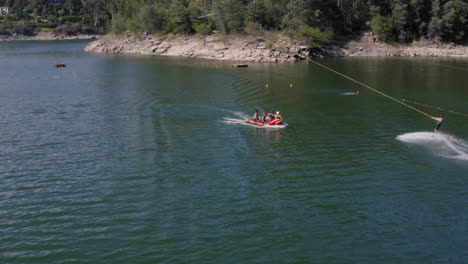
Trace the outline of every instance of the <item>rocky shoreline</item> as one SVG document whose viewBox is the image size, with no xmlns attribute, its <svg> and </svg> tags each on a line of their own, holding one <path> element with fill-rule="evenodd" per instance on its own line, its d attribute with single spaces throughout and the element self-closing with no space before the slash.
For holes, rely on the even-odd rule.
<svg viewBox="0 0 468 264">
<path fill-rule="evenodd" d="M 404 46 L 393 46 L 376 40 L 371 33 L 364 33 L 361 37 L 351 40 L 337 41 L 327 45 L 323 45 L 317 48 L 311 48 L 299 42 L 293 43 L 285 36 L 279 36 L 273 41 L 260 37 L 230 36 L 226 38 L 219 34 L 215 34 L 207 36 L 181 36 L 169 35 L 158 37 L 149 34 L 135 35 L 129 33 L 122 35 L 109 35 L 88 44 L 85 50 L 89 52 L 158 55 L 193 57 L 206 59 L 227 60 L 237 62 L 290 62 L 304 60 L 309 57 L 338 56 L 361 56 L 414 57 L 418 56 L 423 57 L 468 57 L 468 46 L 422 41 Z"/>
<path fill-rule="evenodd" d="M 155 55 L 178 56 L 231 61 L 236 63 L 247 62 L 274 63 L 302 61 L 310 57 L 350 56 L 385 57 L 468 57 L 468 46 L 456 45 L 452 43 L 443 43 L 429 40 L 415 42 L 409 45 L 398 45 L 394 46 L 378 41 L 368 32 L 352 39 L 338 39 L 320 47 L 311 48 L 300 41 L 291 42 L 289 38 L 283 35 L 257 37 L 233 35 L 226 37 L 216 32 L 207 36 L 184 36 L 171 34 L 159 37 L 149 34 L 143 34 L 137 35 L 129 33 L 118 35 L 92 35 L 56 36 L 49 32 L 41 32 L 33 36 L 12 35 L 6 36 L 0 36 L 0 41 L 39 40 L 58 40 L 95 39 L 85 47 L 86 52 L 147 55 Z"/>
<path fill-rule="evenodd" d="M 0 35 L 0 42 L 3 41 L 21 41 L 42 40 L 76 40 L 80 39 L 84 40 L 89 39 L 96 39 L 103 36 L 94 34 L 90 34 L 70 35 L 72 36 L 64 35 L 55 35 L 51 32 L 39 32 L 34 35 L 30 36 L 22 35 L 18 34 L 6 35 Z"/>
<path fill-rule="evenodd" d="M 355 40 L 347 41 L 345 45 L 331 45 L 319 47 L 322 49 L 322 55 L 337 56 L 357 56 L 380 57 L 468 57 L 468 46 L 461 45 L 457 45 L 453 43 L 445 43 L 434 40 L 422 40 L 406 45 L 392 45 L 379 41 L 369 32 L 363 34 Z"/>
<path fill-rule="evenodd" d="M 215 34 L 207 36 L 184 36 L 168 35 L 161 37 L 157 37 L 147 34 L 136 36 L 129 33 L 124 35 L 108 35 L 98 40 L 89 43 L 85 50 L 89 52 L 157 55 L 192 57 L 206 59 L 225 60 L 241 62 L 289 62 L 306 59 L 308 55 L 308 47 L 304 45 L 287 45 L 286 40 L 280 39 L 274 43 L 272 43 L 263 38 L 245 37 L 234 36 L 224 37 L 220 34 Z"/>
</svg>

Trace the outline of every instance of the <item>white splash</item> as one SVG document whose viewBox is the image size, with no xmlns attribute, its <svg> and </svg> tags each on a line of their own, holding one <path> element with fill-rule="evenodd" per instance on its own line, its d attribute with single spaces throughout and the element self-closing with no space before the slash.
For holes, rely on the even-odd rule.
<svg viewBox="0 0 468 264">
<path fill-rule="evenodd" d="M 348 92 L 344 93 L 339 94 L 345 96 L 350 95 L 356 95 L 356 93 L 352 92 Z"/>
<path fill-rule="evenodd" d="M 418 145 L 426 149 L 432 153 L 436 155 L 442 156 L 448 158 L 468 161 L 468 145 L 465 141 L 454 136 L 439 132 L 438 133 L 428 132 L 415 132 L 413 133 L 407 133 L 397 136 L 396 139 L 403 142 L 411 144 Z"/>
<path fill-rule="evenodd" d="M 248 125 L 246 126 L 251 125 L 245 121 L 245 119 L 226 118 L 223 118 L 222 122 L 230 124 L 235 124 L 244 125 Z"/>
</svg>

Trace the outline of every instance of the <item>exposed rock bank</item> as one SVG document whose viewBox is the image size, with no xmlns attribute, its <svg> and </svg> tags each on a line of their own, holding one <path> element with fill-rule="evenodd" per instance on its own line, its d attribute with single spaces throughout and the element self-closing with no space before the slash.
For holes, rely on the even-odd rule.
<svg viewBox="0 0 468 264">
<path fill-rule="evenodd" d="M 226 38 L 219 34 L 216 34 L 204 37 L 198 36 L 180 36 L 168 35 L 159 38 L 151 35 L 136 36 L 132 34 L 126 34 L 124 35 L 109 35 L 90 43 L 85 49 L 88 52 L 113 53 L 138 54 L 150 54 L 159 55 L 191 57 L 207 59 L 226 60 L 248 62 L 288 62 L 306 59 L 308 55 L 308 47 L 301 45 L 288 45 L 288 41 L 284 39 L 279 39 L 274 42 L 269 42 L 262 38 L 246 37 L 235 37 L 231 36 Z"/>
<path fill-rule="evenodd" d="M 0 35 L 0 41 L 15 41 L 42 40 L 66 40 L 87 39 L 94 39 L 100 35 L 85 34 L 75 35 L 70 36 L 64 35 L 55 35 L 51 32 L 40 32 L 36 34 L 31 36 L 27 36 L 18 34 L 6 35 Z"/>
<path fill-rule="evenodd" d="M 234 36 L 224 37 L 220 34 L 215 34 L 208 36 L 180 36 L 168 35 L 161 37 L 145 34 L 138 36 L 129 33 L 122 35 L 109 35 L 88 44 L 85 50 L 89 52 L 134 54 L 146 54 L 176 56 L 193 57 L 206 59 L 227 60 L 239 62 L 289 62 L 303 60 L 310 56 L 402 56 L 413 57 L 417 56 L 428 57 L 453 56 L 462 57 L 468 57 L 468 47 L 452 44 L 445 44 L 425 42 L 419 42 L 404 46 L 392 46 L 376 40 L 370 33 L 365 33 L 360 37 L 353 40 L 346 39 L 342 41 L 333 42 L 329 45 L 324 45 L 318 48 L 311 48 L 301 43 L 291 43 L 288 38 L 279 35 L 273 42 L 261 37 L 252 37 Z"/>
<path fill-rule="evenodd" d="M 326 56 L 354 56 L 405 57 L 468 57 L 468 46 L 458 45 L 451 43 L 444 43 L 434 40 L 424 40 L 416 41 L 408 45 L 391 45 L 378 40 L 369 32 L 361 34 L 363 35 L 353 40 L 344 40 L 333 43 L 333 45 L 328 45 L 315 49 L 317 53 Z"/>
</svg>

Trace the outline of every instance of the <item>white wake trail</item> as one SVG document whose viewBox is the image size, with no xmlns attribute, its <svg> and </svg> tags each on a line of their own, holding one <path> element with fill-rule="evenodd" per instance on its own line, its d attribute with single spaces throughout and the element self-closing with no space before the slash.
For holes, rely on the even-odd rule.
<svg viewBox="0 0 468 264">
<path fill-rule="evenodd" d="M 428 132 L 415 132 L 411 133 L 407 133 L 397 136 L 396 139 L 405 143 L 416 145 L 420 146 L 434 154 L 440 156 L 453 159 L 464 160 L 468 161 L 468 144 L 464 140 L 451 135 L 439 132 L 438 133 Z"/>
</svg>

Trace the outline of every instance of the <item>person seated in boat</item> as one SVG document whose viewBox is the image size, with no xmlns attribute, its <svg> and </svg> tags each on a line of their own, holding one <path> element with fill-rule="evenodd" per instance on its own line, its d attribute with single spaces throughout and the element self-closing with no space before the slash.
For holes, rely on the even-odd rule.
<svg viewBox="0 0 468 264">
<path fill-rule="evenodd" d="M 267 115 L 265 114 L 267 113 L 262 113 L 261 121 L 264 123 L 266 122 Z"/>
<path fill-rule="evenodd" d="M 281 116 L 279 111 L 277 111 L 273 118 L 273 120 L 272 120 L 267 124 L 272 125 L 277 125 L 282 124 L 282 116 Z"/>
<path fill-rule="evenodd" d="M 259 119 L 258 113 L 259 113 L 258 109 L 256 109 L 254 115 L 253 113 L 253 118 L 251 118 L 255 121 L 258 121 Z"/>
<path fill-rule="evenodd" d="M 430 117 L 434 120 L 437 121 L 436 126 L 434 129 L 434 132 L 438 132 L 438 131 L 442 124 L 444 120 L 443 115 L 439 115 L 441 116 L 439 118 L 435 117 Z"/>
<path fill-rule="evenodd" d="M 265 122 L 269 122 L 273 120 L 274 118 L 272 114 L 270 113 L 268 113 L 265 118 Z"/>
</svg>

